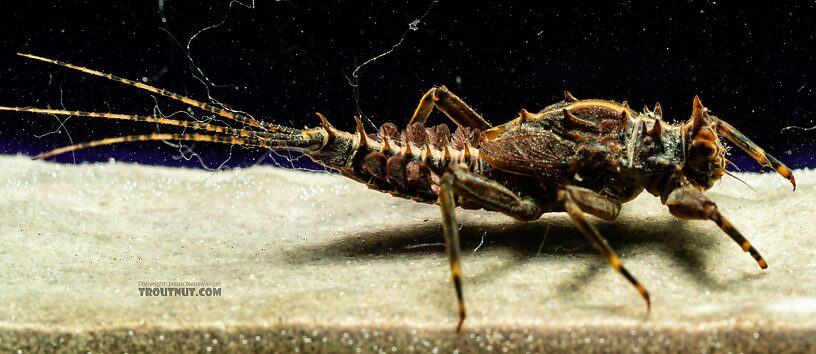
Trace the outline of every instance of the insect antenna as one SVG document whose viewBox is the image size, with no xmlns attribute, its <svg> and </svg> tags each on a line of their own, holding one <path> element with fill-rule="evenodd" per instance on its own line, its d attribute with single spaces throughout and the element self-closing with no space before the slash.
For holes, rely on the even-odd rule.
<svg viewBox="0 0 816 354">
<path fill-rule="evenodd" d="M 217 107 L 162 89 L 129 79 L 123 78 L 110 74 L 60 61 L 26 53 L 16 53 L 21 56 L 45 62 L 75 70 L 88 74 L 101 77 L 157 94 L 218 115 L 225 118 L 258 128 L 273 131 L 292 133 L 294 129 L 280 125 L 264 122 L 243 114 L 231 112 L 225 109 Z"/>
<path fill-rule="evenodd" d="M 290 134 L 271 132 L 264 132 L 218 126 L 206 123 L 178 120 L 169 118 L 126 114 L 77 111 L 33 108 L 11 107 L 0 106 L 0 111 L 9 111 L 24 112 L 48 115 L 61 115 L 125 120 L 155 123 L 166 125 L 178 126 L 191 129 L 202 130 L 234 136 L 245 137 L 268 138 L 284 138 Z"/>
<path fill-rule="evenodd" d="M 275 139 L 213 135 L 201 134 L 180 134 L 152 133 L 154 134 L 132 135 L 119 137 L 107 138 L 72 145 L 56 149 L 37 155 L 32 159 L 42 159 L 69 152 L 94 147 L 129 142 L 172 140 L 186 141 L 207 142 L 229 144 L 251 147 L 307 149 L 318 144 L 322 141 L 322 137 L 318 135 L 310 139 Z"/>
</svg>

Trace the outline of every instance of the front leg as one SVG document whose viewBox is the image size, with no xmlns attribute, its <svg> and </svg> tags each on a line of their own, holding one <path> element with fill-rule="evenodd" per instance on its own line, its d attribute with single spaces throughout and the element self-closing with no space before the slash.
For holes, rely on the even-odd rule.
<svg viewBox="0 0 816 354">
<path fill-rule="evenodd" d="M 712 220 L 727 234 L 742 247 L 743 251 L 750 253 L 762 269 L 766 269 L 768 267 L 767 263 L 761 255 L 751 244 L 719 211 L 716 204 L 707 197 L 702 192 L 687 186 L 680 186 L 670 193 L 665 203 L 669 208 L 670 213 L 681 219 L 689 220 L 693 219 L 704 220 Z"/>
<path fill-rule="evenodd" d="M 421 99 L 411 119 L 409 125 L 417 122 L 424 124 L 435 106 L 455 123 L 459 126 L 464 128 L 467 127 L 484 131 L 492 127 L 491 125 L 460 98 L 448 90 L 445 86 L 431 88 L 425 93 Z"/>
</svg>

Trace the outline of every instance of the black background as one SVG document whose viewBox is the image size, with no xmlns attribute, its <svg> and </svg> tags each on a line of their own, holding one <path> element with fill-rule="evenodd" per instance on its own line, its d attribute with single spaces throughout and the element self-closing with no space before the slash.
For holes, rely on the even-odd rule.
<svg viewBox="0 0 816 354">
<path fill-rule="evenodd" d="M 513 118 L 522 107 L 534 112 L 562 98 L 562 92 L 569 89 L 576 97 L 627 100 L 634 108 L 660 101 L 669 122 L 688 119 L 694 94 L 719 117 L 728 121 L 774 155 L 793 167 L 816 166 L 813 153 L 815 130 L 783 129 L 790 126 L 814 127 L 816 75 L 814 64 L 816 16 L 813 2 L 764 5 L 710 1 L 653 4 L 561 2 L 499 2 L 484 5 L 468 2 L 424 0 L 351 5 L 325 1 L 258 2 L 251 8 L 227 1 L 193 2 L 161 1 L 79 2 L 38 3 L 35 8 L 5 8 L 0 18 L 0 105 L 46 107 L 125 113 L 153 114 L 155 106 L 168 115 L 184 106 L 131 87 L 13 55 L 24 51 L 138 80 L 204 101 L 209 97 L 266 120 L 298 126 L 316 125 L 315 110 L 327 115 L 337 128 L 353 129 L 353 115 L 361 113 L 378 125 L 387 121 L 405 125 L 422 93 L 433 85 L 445 84 L 494 124 Z M 55 117 L 3 112 L 0 116 L 0 154 L 34 154 L 67 144 L 109 136 L 154 132 L 158 127 L 150 124 L 72 117 L 62 127 Z M 125 144 L 82 151 L 55 158 L 64 162 L 117 160 L 190 167 L 247 166 L 259 160 L 271 164 L 266 151 L 198 143 L 191 147 L 201 158 L 184 159 L 179 149 L 160 142 Z M 356 90 L 349 81 L 357 66 L 391 49 L 402 38 L 402 43 L 391 52 L 359 69 Z M 734 150 L 732 158 L 749 171 L 758 169 L 743 153 Z M 408 25 L 420 18 L 412 31 Z M 430 119 L 441 123 L 441 114 Z"/>
</svg>

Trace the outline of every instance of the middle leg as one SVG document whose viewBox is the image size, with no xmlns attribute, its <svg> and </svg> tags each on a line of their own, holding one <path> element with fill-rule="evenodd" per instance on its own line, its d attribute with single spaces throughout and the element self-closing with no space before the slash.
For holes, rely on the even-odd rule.
<svg viewBox="0 0 816 354">
<path fill-rule="evenodd" d="M 646 302 L 648 312 L 651 307 L 649 292 L 639 282 L 622 264 L 619 258 L 603 236 L 584 216 L 585 212 L 606 220 L 612 220 L 616 218 L 621 207 L 619 203 L 614 203 L 601 195 L 591 190 L 573 186 L 564 186 L 558 193 L 558 201 L 562 203 L 565 209 L 581 233 L 589 240 L 593 247 L 605 257 L 613 268 L 624 276 L 637 290 Z"/>
</svg>

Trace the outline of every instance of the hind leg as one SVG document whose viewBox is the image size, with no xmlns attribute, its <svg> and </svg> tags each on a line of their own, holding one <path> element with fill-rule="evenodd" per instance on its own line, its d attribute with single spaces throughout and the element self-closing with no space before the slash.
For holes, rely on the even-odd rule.
<svg viewBox="0 0 816 354">
<path fill-rule="evenodd" d="M 536 201 L 530 198 L 520 197 L 499 183 L 456 167 L 452 167 L 440 178 L 440 189 L 438 203 L 441 209 L 443 232 L 450 264 L 452 281 L 454 285 L 458 301 L 459 321 L 457 327 L 459 333 L 466 315 L 463 297 L 460 242 L 455 213 L 456 203 L 454 197 L 458 196 L 462 198 L 491 210 L 499 211 L 520 220 L 530 221 L 539 218 L 544 211 Z"/>
<path fill-rule="evenodd" d="M 421 99 L 411 119 L 409 125 L 417 122 L 424 124 L 435 106 L 450 119 L 460 127 L 468 127 L 472 129 L 478 128 L 482 131 L 489 129 L 491 125 L 460 98 L 448 90 L 445 86 L 431 88 L 425 93 Z"/>
</svg>

